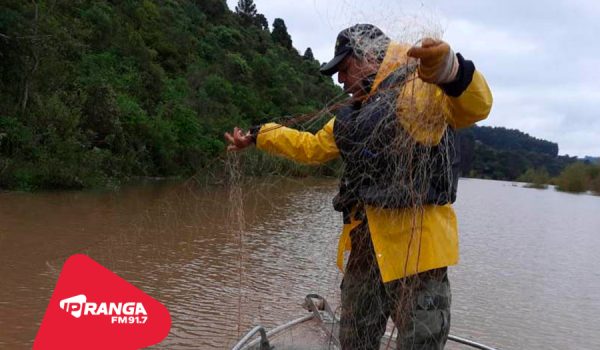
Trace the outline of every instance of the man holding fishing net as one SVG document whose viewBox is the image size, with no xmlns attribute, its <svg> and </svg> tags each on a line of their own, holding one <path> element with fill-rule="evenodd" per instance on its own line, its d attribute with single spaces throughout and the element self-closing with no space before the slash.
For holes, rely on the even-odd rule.
<svg viewBox="0 0 600 350">
<path fill-rule="evenodd" d="M 316 134 L 300 131 L 273 123 L 266 124 L 244 133 L 238 128 L 225 136 L 229 143 L 228 150 L 241 150 L 255 143 L 259 149 L 303 163 L 319 164 L 341 156 L 345 164 L 339 192 L 334 201 L 334 208 L 343 213 L 344 224 L 339 243 L 337 263 L 344 273 L 341 289 L 341 314 L 339 339 L 344 349 L 378 349 L 389 317 L 394 321 L 398 349 L 443 349 L 449 333 L 451 296 L 446 267 L 459 263 L 457 221 L 452 205 L 456 198 L 460 155 L 456 137 L 456 129 L 467 127 L 487 117 L 491 108 L 492 96 L 485 80 L 472 63 L 453 51 L 448 44 L 440 40 L 428 38 L 413 46 L 395 43 L 374 25 L 360 24 L 342 30 L 338 35 L 333 59 L 321 67 L 321 73 L 328 75 L 338 74 L 338 80 L 352 98 L 332 111 L 334 117 Z M 350 254 L 344 268 L 344 253 L 349 250 Z"/>
</svg>

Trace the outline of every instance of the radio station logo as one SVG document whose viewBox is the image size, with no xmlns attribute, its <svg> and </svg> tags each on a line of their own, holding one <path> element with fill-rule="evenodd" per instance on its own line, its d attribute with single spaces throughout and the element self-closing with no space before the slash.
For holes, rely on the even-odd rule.
<svg viewBox="0 0 600 350">
<path fill-rule="evenodd" d="M 63 299 L 59 302 L 59 307 L 76 318 L 80 318 L 82 315 L 87 316 L 111 316 L 111 323 L 124 324 L 143 324 L 147 322 L 148 318 L 148 314 L 142 302 L 102 302 L 98 303 L 92 302 L 87 302 L 87 298 L 83 293 L 69 298 Z"/>
<path fill-rule="evenodd" d="M 168 335 L 171 324 L 171 318 L 166 307 L 161 303 L 87 256 L 80 254 L 76 254 L 68 259 L 64 264 L 33 345 L 34 350 L 75 349 L 105 350 L 103 349 L 128 350 L 144 348 L 158 343 Z"/>
</svg>

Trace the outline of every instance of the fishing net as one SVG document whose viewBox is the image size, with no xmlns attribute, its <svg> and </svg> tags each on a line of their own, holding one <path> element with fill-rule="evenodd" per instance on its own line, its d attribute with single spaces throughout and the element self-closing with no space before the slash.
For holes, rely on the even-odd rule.
<svg viewBox="0 0 600 350">
<path fill-rule="evenodd" d="M 330 239 L 324 240 L 317 255 L 307 249 L 306 255 L 316 255 L 318 260 L 329 259 L 330 266 L 316 276 L 322 283 L 312 283 L 313 291 L 331 297 L 341 321 L 339 334 L 345 348 L 365 348 L 378 347 L 382 334 L 387 331 L 388 337 L 382 343 L 383 348 L 411 348 L 418 339 L 414 333 L 430 333 L 429 341 L 442 342 L 449 326 L 450 293 L 445 269 L 434 269 L 424 273 L 417 273 L 428 269 L 421 266 L 423 223 L 431 206 L 452 203 L 457 175 L 455 167 L 457 161 L 454 132 L 448 125 L 449 116 L 444 95 L 436 85 L 423 83 L 417 76 L 417 60 L 406 58 L 405 51 L 425 37 L 442 38 L 442 29 L 435 17 L 422 9 L 416 14 L 397 14 L 397 6 L 374 2 L 373 10 L 378 14 L 356 12 L 356 5 L 346 1 L 345 6 L 326 9 L 325 16 L 334 11 L 347 22 L 334 24 L 339 29 L 359 23 L 373 23 L 382 28 L 389 38 L 370 40 L 374 33 L 353 32 L 350 40 L 358 57 L 384 67 L 382 62 L 389 45 L 397 45 L 396 58 L 386 63 L 386 79 L 368 83 L 378 84 L 377 93 L 358 98 L 342 94 L 314 113 L 291 117 L 273 118 L 276 123 L 262 128 L 257 138 L 289 128 L 301 130 L 315 130 L 334 116 L 340 132 L 336 135 L 338 147 L 345 143 L 340 170 L 341 187 L 332 186 L 328 192 L 335 195 L 334 204 L 341 213 L 328 216 L 326 226 L 335 221 L 340 228 L 342 217 L 348 223 L 363 222 L 350 231 L 351 252 L 344 255 L 345 276 L 338 272 L 333 279 L 326 277 L 334 264 L 337 232 L 331 232 Z M 247 250 L 242 199 L 244 190 L 260 206 L 260 195 L 244 185 L 243 168 L 245 154 L 230 154 L 227 159 L 230 194 L 231 224 L 239 239 L 239 299 L 238 333 L 249 328 L 248 320 L 272 322 L 268 315 L 256 315 L 256 310 L 245 309 L 253 315 L 244 315 L 243 301 L 248 292 L 245 287 L 243 261 L 257 251 Z M 386 217 L 392 218 L 389 226 L 402 225 L 401 238 L 404 244 L 398 254 L 380 259 L 373 245 L 369 223 L 369 217 Z M 382 283 L 381 263 L 393 266 L 385 273 L 401 277 Z M 368 77 L 371 72 L 359 72 L 360 77 Z M 448 215 L 447 227 L 451 226 L 452 215 Z M 344 196 L 350 197 L 350 203 L 344 203 Z M 341 303 L 338 287 L 342 283 Z M 305 270 L 313 269 L 314 265 L 306 265 Z M 294 233 L 280 232 L 282 237 Z M 278 286 L 270 286 L 272 293 Z M 416 314 L 426 314 L 419 319 Z M 314 204 L 317 211 L 321 204 Z M 397 260 L 390 265 L 389 259 Z M 326 342 L 331 347 L 334 341 Z M 304 180 L 298 180 L 300 187 Z"/>
</svg>

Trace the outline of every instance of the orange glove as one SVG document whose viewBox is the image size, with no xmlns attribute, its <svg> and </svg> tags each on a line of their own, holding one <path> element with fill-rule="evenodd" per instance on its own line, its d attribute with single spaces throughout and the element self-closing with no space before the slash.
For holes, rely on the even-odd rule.
<svg viewBox="0 0 600 350">
<path fill-rule="evenodd" d="M 419 77 L 426 82 L 436 84 L 442 84 L 451 82 L 456 79 L 459 66 L 458 60 L 454 52 L 446 42 L 439 40 L 430 38 L 426 38 L 422 40 L 420 47 L 414 46 L 407 51 L 407 55 L 414 58 L 420 59 L 418 70 Z"/>
</svg>

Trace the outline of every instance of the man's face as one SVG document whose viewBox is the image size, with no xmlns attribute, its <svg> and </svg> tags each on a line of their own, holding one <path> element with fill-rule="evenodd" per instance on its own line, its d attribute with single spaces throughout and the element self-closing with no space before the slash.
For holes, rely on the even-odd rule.
<svg viewBox="0 0 600 350">
<path fill-rule="evenodd" d="M 359 59 L 350 53 L 339 65 L 338 68 L 338 83 L 343 84 L 344 92 L 351 94 L 355 97 L 368 93 L 363 90 L 362 81 L 370 75 L 373 74 L 373 69 L 367 62 Z"/>
</svg>

